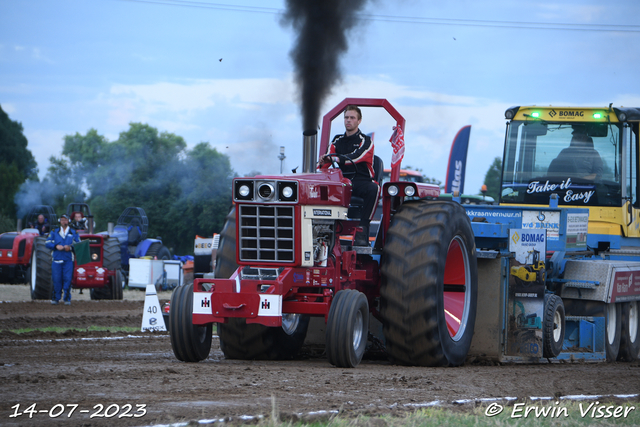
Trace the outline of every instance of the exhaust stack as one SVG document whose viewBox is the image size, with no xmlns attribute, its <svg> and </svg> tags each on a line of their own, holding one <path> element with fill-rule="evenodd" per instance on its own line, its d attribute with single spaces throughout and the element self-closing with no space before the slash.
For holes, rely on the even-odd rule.
<svg viewBox="0 0 640 427">
<path fill-rule="evenodd" d="M 315 173 L 315 168 L 317 160 L 317 130 L 307 130 L 303 132 L 303 173 Z"/>
</svg>

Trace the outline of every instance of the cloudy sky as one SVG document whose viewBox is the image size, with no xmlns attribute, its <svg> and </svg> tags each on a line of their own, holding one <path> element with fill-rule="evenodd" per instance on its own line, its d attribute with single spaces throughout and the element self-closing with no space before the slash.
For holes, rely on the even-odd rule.
<svg viewBox="0 0 640 427">
<path fill-rule="evenodd" d="M 286 5 L 282 0 L 0 0 L 0 104 L 13 120 L 21 122 L 43 177 L 51 156 L 60 156 L 64 136 L 94 129 L 112 141 L 133 122 L 141 122 L 184 137 L 190 148 L 203 140 L 229 156 L 236 173 L 279 174 L 279 146 L 286 147 L 285 171 L 302 164 L 302 122 L 290 51 L 296 38 L 293 29 L 281 21 Z M 505 108 L 515 105 L 607 105 L 640 106 L 640 3 L 636 0 L 544 0 L 533 2 L 506 0 L 397 1 L 369 0 L 349 37 L 349 50 L 341 59 L 342 77 L 322 107 L 324 113 L 346 97 L 387 98 L 407 120 L 405 165 L 423 169 L 425 174 L 444 181 L 451 140 L 462 126 L 472 125 L 465 192 L 477 192 L 494 157 L 502 155 Z M 376 152 L 389 165 L 393 121 L 378 109 L 366 109 L 361 130 L 375 133 Z M 344 131 L 340 119 L 332 127 L 332 134 Z"/>
</svg>

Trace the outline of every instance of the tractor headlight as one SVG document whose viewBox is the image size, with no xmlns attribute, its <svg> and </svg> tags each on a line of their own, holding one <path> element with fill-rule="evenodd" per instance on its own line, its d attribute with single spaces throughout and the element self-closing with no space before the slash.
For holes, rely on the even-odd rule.
<svg viewBox="0 0 640 427">
<path fill-rule="evenodd" d="M 294 181 L 277 181 L 277 195 L 278 201 L 283 202 L 296 202 L 298 197 L 298 183 Z"/>
<path fill-rule="evenodd" d="M 91 257 L 93 261 L 97 261 L 98 259 L 98 255 L 97 253 L 93 253 Z"/>
<path fill-rule="evenodd" d="M 287 186 L 285 186 L 282 191 L 283 197 L 286 198 L 291 198 L 291 197 L 293 194 L 293 190 L 291 187 Z"/>
<path fill-rule="evenodd" d="M 394 185 L 392 185 L 388 187 L 387 191 L 390 196 L 396 196 L 398 193 L 398 187 Z"/>
<path fill-rule="evenodd" d="M 254 195 L 254 180 L 239 180 L 235 181 L 234 188 L 235 188 L 234 193 L 234 197 L 236 201 L 248 201 L 253 199 Z"/>
<path fill-rule="evenodd" d="M 8 251 L 7 253 L 7 257 L 11 258 L 13 256 L 13 252 L 12 251 Z"/>
<path fill-rule="evenodd" d="M 415 188 L 412 186 L 406 186 L 404 190 L 405 195 L 409 197 L 413 196 L 415 193 Z"/>
<path fill-rule="evenodd" d="M 239 195 L 243 197 L 247 197 L 250 193 L 250 190 L 248 186 L 247 185 L 244 185 L 240 186 L 238 191 Z"/>
</svg>

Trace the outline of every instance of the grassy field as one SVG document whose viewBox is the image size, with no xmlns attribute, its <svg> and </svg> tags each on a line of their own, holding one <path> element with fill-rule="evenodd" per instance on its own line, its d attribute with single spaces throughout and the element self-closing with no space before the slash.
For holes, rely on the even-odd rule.
<svg viewBox="0 0 640 427">
<path fill-rule="evenodd" d="M 503 407 L 496 403 L 480 406 L 469 410 L 464 407 L 458 409 L 442 408 L 430 408 L 419 410 L 405 416 L 384 416 L 374 417 L 362 416 L 355 418 L 342 418 L 339 413 L 334 415 L 327 421 L 325 416 L 323 421 L 319 420 L 291 421 L 285 422 L 277 421 L 277 408 L 270 419 L 261 420 L 258 425 L 268 427 L 433 427 L 452 426 L 465 427 L 504 426 L 541 427 L 552 426 L 556 427 L 601 426 L 640 426 L 640 404 L 633 402 L 604 403 L 590 400 L 582 402 L 570 402 L 564 401 L 545 403 L 519 403 Z M 496 405 L 503 408 L 499 414 L 491 416 L 500 409 Z"/>
</svg>

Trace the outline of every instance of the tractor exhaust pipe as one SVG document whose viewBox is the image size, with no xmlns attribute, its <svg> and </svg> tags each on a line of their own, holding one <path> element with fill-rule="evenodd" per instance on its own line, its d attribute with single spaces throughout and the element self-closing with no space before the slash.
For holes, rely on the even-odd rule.
<svg viewBox="0 0 640 427">
<path fill-rule="evenodd" d="M 22 219 L 17 219 L 17 232 L 20 233 L 22 229 Z"/>
<path fill-rule="evenodd" d="M 307 130 L 303 132 L 303 173 L 315 173 L 315 168 L 317 161 L 317 130 Z"/>
</svg>

